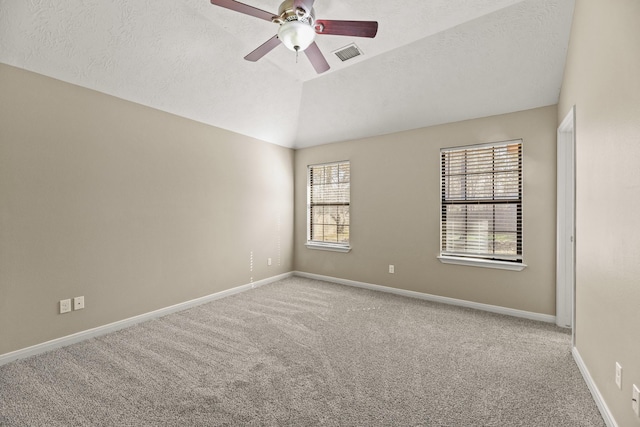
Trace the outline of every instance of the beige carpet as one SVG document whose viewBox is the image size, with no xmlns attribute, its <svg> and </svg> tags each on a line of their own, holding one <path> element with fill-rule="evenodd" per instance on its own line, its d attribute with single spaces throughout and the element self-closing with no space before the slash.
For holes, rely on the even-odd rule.
<svg viewBox="0 0 640 427">
<path fill-rule="evenodd" d="M 552 325 L 295 277 L 132 327 L 127 329 L 0 367 L 0 426 L 202 426 L 235 425 L 420 426 L 601 426 L 605 425 L 570 354 L 570 334 Z"/>
</svg>

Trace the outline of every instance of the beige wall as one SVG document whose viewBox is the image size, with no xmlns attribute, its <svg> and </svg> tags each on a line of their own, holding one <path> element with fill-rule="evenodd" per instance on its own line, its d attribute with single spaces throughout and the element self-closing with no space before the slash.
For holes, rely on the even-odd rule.
<svg viewBox="0 0 640 427">
<path fill-rule="evenodd" d="M 640 201 L 640 3 L 636 0 L 578 0 L 576 5 L 564 80 L 558 112 L 561 119 L 568 113 L 572 105 L 576 105 L 576 203 L 576 346 L 606 403 L 620 426 L 639 426 L 640 420 L 631 411 L 631 383 L 640 384 L 640 228 L 638 224 Z M 623 389 L 619 391 L 614 382 L 614 367 L 617 360 L 623 367 Z"/>
<path fill-rule="evenodd" d="M 298 150 L 295 159 L 295 249 L 294 268 L 299 271 L 421 292 L 550 315 L 555 314 L 555 173 L 557 110 L 555 106 L 473 120 L 358 140 Z M 442 264 L 436 258 L 439 252 L 440 172 L 439 167 L 439 148 L 508 140 L 517 138 L 524 139 L 524 260 L 528 267 L 521 272 Z M 339 160 L 351 160 L 351 252 L 347 254 L 306 249 L 306 240 L 306 165 Z M 395 275 L 388 274 L 388 264 L 395 264 Z"/>
<path fill-rule="evenodd" d="M 12 67 L 0 64 L 0 354 L 237 286 L 292 270 L 293 188 L 293 151 L 218 129 Z M 87 301 L 85 310 L 58 315 L 58 300 L 83 295 Z M 250 251 L 254 252 L 253 273 L 250 269 Z M 273 266 L 267 267 L 267 257 L 273 258 Z"/>
</svg>

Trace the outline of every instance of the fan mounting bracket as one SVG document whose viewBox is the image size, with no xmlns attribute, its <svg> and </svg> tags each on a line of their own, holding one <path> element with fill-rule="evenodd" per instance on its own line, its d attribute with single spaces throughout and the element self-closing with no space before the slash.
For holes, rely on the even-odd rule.
<svg viewBox="0 0 640 427">
<path fill-rule="evenodd" d="M 296 6 L 294 0 L 286 0 L 281 3 L 278 11 L 278 15 L 272 18 L 272 22 L 280 25 L 285 22 L 298 21 L 308 24 L 313 27 L 315 20 L 315 14 L 312 6 L 307 9 L 302 6 L 306 6 L 304 3 L 300 6 Z"/>
</svg>

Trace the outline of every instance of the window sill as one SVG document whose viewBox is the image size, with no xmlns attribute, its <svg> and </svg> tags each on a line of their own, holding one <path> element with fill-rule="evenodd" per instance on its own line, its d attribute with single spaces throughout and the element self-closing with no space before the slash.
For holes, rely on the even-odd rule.
<svg viewBox="0 0 640 427">
<path fill-rule="evenodd" d="M 308 249 L 329 251 L 345 253 L 350 252 L 351 248 L 349 245 L 340 245 L 327 243 L 307 242 L 305 245 Z"/>
<path fill-rule="evenodd" d="M 437 256 L 441 263 L 479 267 L 498 269 L 517 271 L 521 271 L 528 265 L 521 263 L 515 263 L 503 261 L 499 261 L 476 258 L 469 258 L 449 256 Z"/>
</svg>

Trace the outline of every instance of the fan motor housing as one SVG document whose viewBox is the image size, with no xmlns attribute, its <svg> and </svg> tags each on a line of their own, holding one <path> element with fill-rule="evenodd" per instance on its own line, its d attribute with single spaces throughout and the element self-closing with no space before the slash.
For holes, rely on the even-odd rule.
<svg viewBox="0 0 640 427">
<path fill-rule="evenodd" d="M 292 21 L 299 21 L 307 23 L 312 26 L 313 26 L 315 19 L 315 12 L 313 8 L 309 3 L 302 1 L 298 7 L 295 7 L 295 0 L 285 0 L 279 5 L 278 16 L 274 17 L 273 21 L 279 24 Z"/>
</svg>

